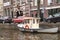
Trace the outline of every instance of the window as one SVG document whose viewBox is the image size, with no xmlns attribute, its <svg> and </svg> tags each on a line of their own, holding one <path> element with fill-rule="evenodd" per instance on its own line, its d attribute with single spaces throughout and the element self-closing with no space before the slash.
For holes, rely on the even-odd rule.
<svg viewBox="0 0 60 40">
<path fill-rule="evenodd" d="M 20 4 L 20 0 L 17 0 L 17 4 L 21 5 Z"/>
<path fill-rule="evenodd" d="M 19 2 L 20 2 L 20 0 L 16 0 Z"/>
<path fill-rule="evenodd" d="M 10 9 L 8 7 L 8 16 L 10 16 Z"/>
<path fill-rule="evenodd" d="M 5 16 L 10 16 L 10 9 L 8 8 L 6 9 L 4 9 Z"/>
<path fill-rule="evenodd" d="M 60 13 L 56 13 L 55 15 L 54 13 L 54 17 L 59 17 L 60 15 Z"/>
<path fill-rule="evenodd" d="M 21 0 L 20 1 L 20 5 L 22 5 Z"/>
<path fill-rule="evenodd" d="M 32 17 L 35 15 L 31 14 Z"/>
<path fill-rule="evenodd" d="M 31 2 L 31 6 L 33 6 L 33 2 Z"/>
<path fill-rule="evenodd" d="M 57 3 L 60 3 L 60 0 L 57 0 Z"/>
<path fill-rule="evenodd" d="M 59 10 L 60 13 L 59 9 L 50 9 L 49 11 L 48 9 L 48 14 L 51 15 L 58 13 Z"/>
<path fill-rule="evenodd" d="M 26 0 L 26 3 L 28 3 L 28 0 Z"/>
<path fill-rule="evenodd" d="M 29 23 L 29 19 L 27 19 L 26 18 L 25 23 Z"/>
<path fill-rule="evenodd" d="M 13 4 L 13 0 L 11 0 L 11 4 Z"/>
<path fill-rule="evenodd" d="M 27 23 L 27 21 L 26 19 L 24 23 Z"/>
<path fill-rule="evenodd" d="M 24 4 L 25 2 L 25 0 L 21 0 L 21 4 Z"/>
<path fill-rule="evenodd" d="M 7 16 L 7 11 L 8 10 L 4 9 L 5 16 Z"/>
<path fill-rule="evenodd" d="M 32 2 L 34 0 L 27 0 L 27 2 Z"/>
<path fill-rule="evenodd" d="M 11 1 L 9 0 L 3 0 L 4 3 Z"/>
<path fill-rule="evenodd" d="M 7 0 L 2 1 L 5 3 Z"/>
<path fill-rule="evenodd" d="M 48 0 L 48 5 L 51 5 L 52 1 L 53 0 Z"/>
<path fill-rule="evenodd" d="M 27 23 L 29 23 L 29 19 L 28 18 Z"/>
<path fill-rule="evenodd" d="M 40 3 L 41 4 L 43 4 L 43 0 L 41 0 Z"/>
<path fill-rule="evenodd" d="M 33 18 L 33 23 L 35 23 L 35 20 Z"/>
<path fill-rule="evenodd" d="M 34 5 L 37 6 L 37 0 L 34 0 Z"/>
<path fill-rule="evenodd" d="M 37 23 L 39 23 L 39 19 L 37 19 Z"/>
</svg>

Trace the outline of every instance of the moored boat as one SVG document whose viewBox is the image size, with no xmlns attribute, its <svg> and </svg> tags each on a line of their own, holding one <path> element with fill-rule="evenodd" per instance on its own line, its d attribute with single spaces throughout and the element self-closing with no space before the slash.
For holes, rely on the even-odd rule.
<svg viewBox="0 0 60 40">
<path fill-rule="evenodd" d="M 23 22 L 22 22 L 18 24 L 17 25 L 19 29 L 19 30 L 23 31 L 27 31 L 34 32 L 34 31 L 39 32 L 43 32 L 54 33 L 58 32 L 58 27 L 50 28 L 43 28 L 43 25 L 41 28 L 39 24 L 40 22 L 40 18 L 30 17 L 24 17 L 23 20 L 24 18 Z"/>
</svg>

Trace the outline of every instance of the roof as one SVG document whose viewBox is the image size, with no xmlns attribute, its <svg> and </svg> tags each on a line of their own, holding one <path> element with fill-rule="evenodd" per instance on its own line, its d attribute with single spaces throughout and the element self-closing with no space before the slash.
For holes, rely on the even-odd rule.
<svg viewBox="0 0 60 40">
<path fill-rule="evenodd" d="M 22 19 L 39 19 L 41 18 L 33 17 L 25 17 Z"/>
<path fill-rule="evenodd" d="M 37 17 L 28 17 L 20 16 L 17 18 L 12 19 L 15 20 L 20 20 L 31 19 L 41 19 Z"/>
</svg>

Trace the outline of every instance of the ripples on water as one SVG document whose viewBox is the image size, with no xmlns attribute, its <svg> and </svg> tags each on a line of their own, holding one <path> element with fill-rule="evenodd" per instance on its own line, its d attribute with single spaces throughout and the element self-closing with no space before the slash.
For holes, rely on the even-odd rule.
<svg viewBox="0 0 60 40">
<path fill-rule="evenodd" d="M 46 34 L 42 33 L 37 33 L 33 32 L 35 33 L 25 32 L 21 32 L 20 30 L 16 29 L 5 29 L 1 28 L 3 29 L 0 28 L 0 40 L 3 40 L 1 39 L 6 40 L 58 40 L 58 33 L 56 34 L 50 34 L 44 33 Z M 10 24 L 8 28 L 11 28 L 11 26 Z M 14 27 L 13 26 L 13 28 L 14 28 Z"/>
</svg>

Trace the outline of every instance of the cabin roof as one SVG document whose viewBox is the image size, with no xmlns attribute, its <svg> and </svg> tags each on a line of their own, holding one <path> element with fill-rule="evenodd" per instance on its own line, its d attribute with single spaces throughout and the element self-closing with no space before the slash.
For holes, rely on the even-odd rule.
<svg viewBox="0 0 60 40">
<path fill-rule="evenodd" d="M 25 17 L 22 19 L 39 19 L 41 18 L 33 17 Z"/>
</svg>

